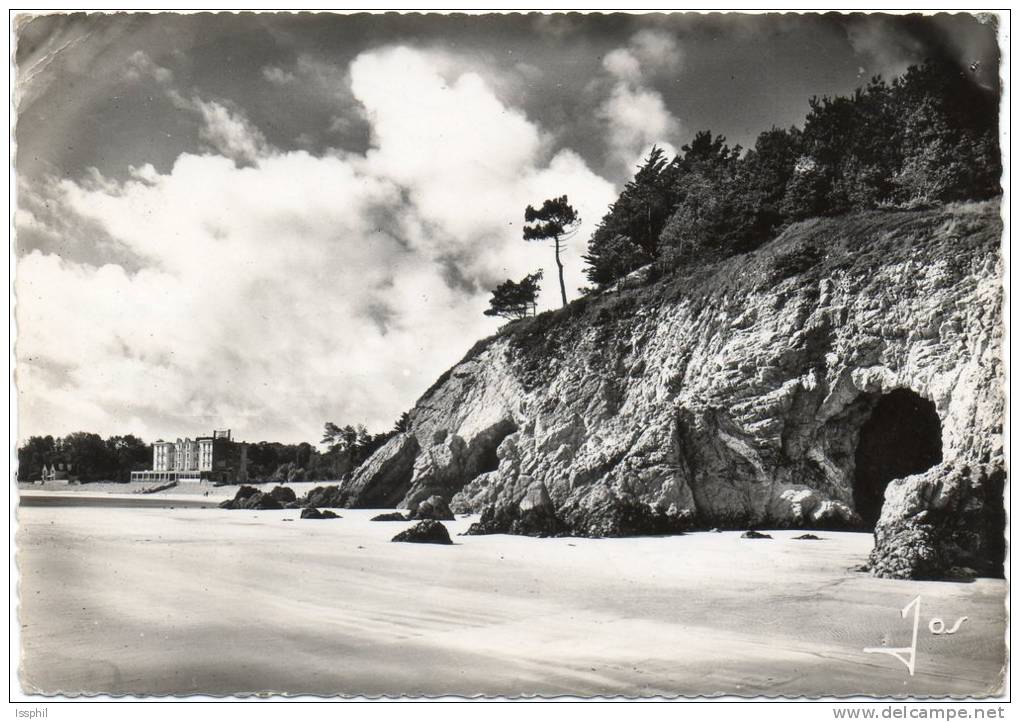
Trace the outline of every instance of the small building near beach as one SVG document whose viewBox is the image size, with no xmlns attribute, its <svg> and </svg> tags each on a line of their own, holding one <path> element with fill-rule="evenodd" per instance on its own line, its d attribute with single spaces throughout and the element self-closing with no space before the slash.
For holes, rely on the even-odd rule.
<svg viewBox="0 0 1020 722">
<path fill-rule="evenodd" d="M 73 473 L 73 468 L 72 464 L 63 462 L 51 462 L 53 463 L 43 465 L 41 473 L 41 483 L 63 483 L 68 484 L 73 482 L 77 482 L 77 478 Z"/>
</svg>

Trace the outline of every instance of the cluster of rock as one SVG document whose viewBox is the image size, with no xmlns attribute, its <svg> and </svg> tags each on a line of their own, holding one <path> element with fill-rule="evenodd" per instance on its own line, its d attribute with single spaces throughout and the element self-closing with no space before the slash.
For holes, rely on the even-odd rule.
<svg viewBox="0 0 1020 722">
<path fill-rule="evenodd" d="M 341 492 L 340 487 L 336 485 L 315 487 L 299 500 L 292 488 L 278 485 L 266 493 L 250 485 L 241 485 L 233 497 L 218 504 L 225 509 L 263 510 L 293 508 L 301 508 L 301 519 L 336 519 L 343 518 L 324 506 L 338 508 Z M 384 513 L 373 517 L 371 521 L 452 521 L 455 517 L 448 504 L 441 496 L 434 495 L 417 503 L 407 516 L 399 512 Z M 436 533 L 433 525 L 421 527 L 429 531 L 425 536 Z M 418 541 L 412 538 L 399 541 Z M 449 537 L 444 526 L 442 531 Z"/>
<path fill-rule="evenodd" d="M 530 488 L 519 502 L 489 506 L 482 513 L 480 520 L 472 524 L 465 533 L 469 535 L 510 534 L 543 537 L 566 536 L 569 532 L 569 527 L 558 515 L 546 488 L 543 484 L 537 483 Z"/>
<path fill-rule="evenodd" d="M 262 491 L 253 486 L 243 485 L 236 492 L 234 498 L 223 501 L 218 505 L 225 509 L 253 510 L 302 509 L 300 519 L 337 519 L 341 517 L 331 510 L 316 508 L 325 505 L 314 503 L 322 498 L 317 496 L 312 499 L 313 503 L 309 503 L 310 494 L 300 500 L 292 488 L 284 486 L 276 486 L 267 492 Z"/>
<path fill-rule="evenodd" d="M 228 509 L 267 510 L 289 508 L 294 508 L 297 502 L 295 492 L 288 487 L 277 486 L 268 492 L 264 492 L 252 486 L 242 485 L 235 494 L 234 498 L 223 501 L 219 504 L 220 508 Z"/>
</svg>

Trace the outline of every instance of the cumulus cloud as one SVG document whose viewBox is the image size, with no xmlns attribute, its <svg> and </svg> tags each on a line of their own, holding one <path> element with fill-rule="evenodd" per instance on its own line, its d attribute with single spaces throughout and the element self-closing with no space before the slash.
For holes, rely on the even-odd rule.
<svg viewBox="0 0 1020 722">
<path fill-rule="evenodd" d="M 17 184 L 17 207 L 15 212 L 16 242 L 19 257 L 35 251 L 56 256 L 81 264 L 98 265 L 111 261 L 132 272 L 144 266 L 147 260 L 139 257 L 123 243 L 113 237 L 100 223 L 74 212 L 68 200 L 64 185 L 52 178 L 42 181 L 33 182 L 20 177 Z M 117 193 L 117 183 L 96 182 L 96 174 L 91 174 L 80 181 L 82 187 L 101 188 L 104 192 Z M 145 174 L 151 165 L 138 169 L 132 168 L 130 172 Z"/>
<path fill-rule="evenodd" d="M 163 93 L 177 109 L 193 114 L 200 123 L 199 136 L 212 150 L 241 164 L 252 164 L 258 158 L 276 151 L 268 142 L 263 133 L 252 123 L 240 109 L 229 107 L 226 103 L 211 99 L 205 99 L 196 94 L 184 95 L 173 84 L 173 75 L 170 70 L 157 64 L 143 51 L 139 50 L 129 56 L 125 76 L 130 81 L 153 81 L 162 88 Z M 284 73 L 277 68 L 263 69 L 263 74 L 275 72 Z"/>
<path fill-rule="evenodd" d="M 189 106 L 198 112 L 203 124 L 199 136 L 206 141 L 219 153 L 241 163 L 252 163 L 258 158 L 271 152 L 272 148 L 260 130 L 253 125 L 243 113 L 234 111 L 215 101 L 205 101 L 197 97 L 192 99 Z"/>
<path fill-rule="evenodd" d="M 296 81 L 296 76 L 292 73 L 275 66 L 267 66 L 262 69 L 263 77 L 271 83 L 283 85 Z"/>
<path fill-rule="evenodd" d="M 674 142 L 678 139 L 681 128 L 679 121 L 666 106 L 662 96 L 652 85 L 652 80 L 682 71 L 683 54 L 672 35 L 658 30 L 642 30 L 633 35 L 626 46 L 614 49 L 603 58 L 603 67 L 611 80 L 611 87 L 598 112 L 607 127 L 610 172 L 618 179 L 630 178 L 640 160 L 647 155 L 653 145 L 661 147 L 670 155 L 675 154 Z"/>
<path fill-rule="evenodd" d="M 128 80 L 136 81 L 146 79 L 154 80 L 158 83 L 164 85 L 171 83 L 173 79 L 172 71 L 155 63 L 144 51 L 138 50 L 128 57 L 126 65 L 125 75 Z"/>
<path fill-rule="evenodd" d="M 627 177 L 631 176 L 642 158 L 646 157 L 653 145 L 663 148 L 669 157 L 677 153 L 671 140 L 676 138 L 680 130 L 680 124 L 667 108 L 661 95 L 655 90 L 622 83 L 615 86 L 600 110 L 609 123 L 609 142 L 616 166 Z"/>
<path fill-rule="evenodd" d="M 635 33 L 630 42 L 633 51 L 641 61 L 646 72 L 659 73 L 670 72 L 677 73 L 682 69 L 683 53 L 674 36 L 667 32 L 654 29 L 644 29 Z"/>
<path fill-rule="evenodd" d="M 361 54 L 350 66 L 351 89 L 372 127 L 372 147 L 366 155 L 272 150 L 240 110 L 212 101 L 180 98 L 187 109 L 200 115 L 213 153 L 180 155 L 167 173 L 145 164 L 130 169 L 128 180 L 61 181 L 46 195 L 56 217 L 74 219 L 146 262 L 139 267 L 64 257 L 40 248 L 23 257 L 18 267 L 19 382 L 22 433 L 63 433 L 83 427 L 106 433 L 136 432 L 152 438 L 197 432 L 225 424 L 253 441 L 256 435 L 283 440 L 313 439 L 325 420 L 386 428 L 443 370 L 458 359 L 474 340 L 495 330 L 495 322 L 481 315 L 494 282 L 545 268 L 544 307 L 556 304 L 555 271 L 551 250 L 520 240 L 524 206 L 567 193 L 587 223 L 568 249 L 568 289 L 581 285 L 583 243 L 613 197 L 613 187 L 568 149 L 552 153 L 542 130 L 520 112 L 500 102 L 481 78 L 467 71 L 448 77 L 429 53 L 398 47 Z M 42 220 L 18 213 L 26 228 Z"/>
<path fill-rule="evenodd" d="M 636 56 L 629 48 L 617 48 L 607 54 L 603 60 L 603 67 L 614 77 L 624 82 L 631 83 L 640 83 L 642 79 L 642 71 L 640 62 Z"/>
</svg>

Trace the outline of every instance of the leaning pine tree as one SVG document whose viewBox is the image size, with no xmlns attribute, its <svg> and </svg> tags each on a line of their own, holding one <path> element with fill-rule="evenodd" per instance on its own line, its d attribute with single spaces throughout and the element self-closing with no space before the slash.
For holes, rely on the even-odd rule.
<svg viewBox="0 0 1020 722">
<path fill-rule="evenodd" d="M 563 275 L 564 267 L 561 260 L 561 244 L 577 230 L 581 220 L 576 211 L 568 202 L 567 195 L 557 198 L 545 200 L 541 208 L 537 210 L 529 204 L 525 213 L 525 221 L 534 225 L 525 225 L 523 231 L 523 240 L 553 240 L 563 306 L 567 306 L 567 300 Z"/>
</svg>

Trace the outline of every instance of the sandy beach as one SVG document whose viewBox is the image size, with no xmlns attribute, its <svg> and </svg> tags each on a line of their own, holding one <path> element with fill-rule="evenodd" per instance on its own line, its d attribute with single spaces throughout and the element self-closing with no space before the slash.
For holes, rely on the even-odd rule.
<svg viewBox="0 0 1020 722">
<path fill-rule="evenodd" d="M 868 534 L 820 533 L 822 541 L 795 541 L 796 532 L 775 531 L 772 540 L 742 540 L 737 532 L 623 539 L 536 539 L 504 536 L 456 537 L 454 546 L 398 544 L 388 540 L 409 524 L 371 522 L 372 510 L 339 510 L 342 520 L 300 520 L 298 511 L 231 511 L 177 506 L 169 495 L 165 507 L 23 504 L 18 513 L 22 682 L 26 692 L 142 694 L 255 693 L 485 695 L 820 695 L 985 695 L 999 689 L 1005 652 L 1005 581 L 985 579 L 967 583 L 889 581 L 850 570 L 865 560 L 872 542 Z M 900 610 L 919 594 L 921 605 L 915 675 L 891 655 L 863 653 L 865 647 L 910 645 L 911 618 L 901 619 Z M 951 624 L 967 616 L 955 635 L 929 633 L 932 616 Z M 447 523 L 452 535 L 466 530 L 470 517 Z M 209 501 L 233 493 L 225 486 Z"/>
</svg>

